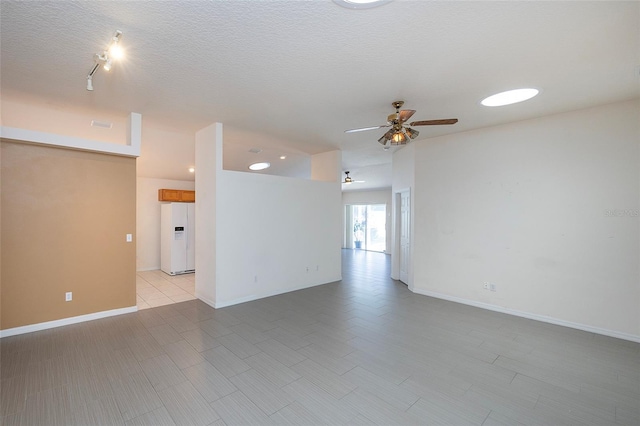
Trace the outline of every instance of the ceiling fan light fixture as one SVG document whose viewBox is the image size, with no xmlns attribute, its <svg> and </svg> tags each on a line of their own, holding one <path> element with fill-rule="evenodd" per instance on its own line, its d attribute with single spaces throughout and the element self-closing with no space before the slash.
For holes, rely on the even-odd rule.
<svg viewBox="0 0 640 426">
<path fill-rule="evenodd" d="M 392 135 L 391 141 L 391 145 L 403 145 L 407 143 L 408 139 L 406 135 L 401 131 L 398 131 Z"/>
<path fill-rule="evenodd" d="M 480 101 L 482 105 L 492 107 L 510 105 L 528 100 L 536 96 L 539 92 L 539 90 L 534 88 L 523 88 L 503 92 L 492 95 Z"/>
<path fill-rule="evenodd" d="M 410 128 L 406 128 L 406 132 L 410 139 L 414 139 L 419 135 L 419 131 Z"/>
<path fill-rule="evenodd" d="M 410 123 L 406 123 L 414 114 L 417 111 L 408 109 L 403 110 L 399 109 L 404 105 L 404 101 L 395 101 L 391 103 L 397 112 L 388 115 L 386 125 L 347 130 L 345 133 L 350 133 L 381 128 L 386 127 L 390 129 L 379 138 L 378 142 L 386 148 L 387 146 L 387 141 L 390 141 L 390 145 L 405 145 L 412 139 L 417 138 L 420 132 L 407 126 L 417 126 L 450 125 L 454 124 L 458 122 L 457 118 L 431 120 L 422 120 L 414 121 Z"/>
<path fill-rule="evenodd" d="M 350 172 L 349 171 L 345 171 L 345 174 L 346 176 L 343 183 L 346 184 L 350 184 L 352 183 L 352 179 L 349 175 Z"/>
</svg>

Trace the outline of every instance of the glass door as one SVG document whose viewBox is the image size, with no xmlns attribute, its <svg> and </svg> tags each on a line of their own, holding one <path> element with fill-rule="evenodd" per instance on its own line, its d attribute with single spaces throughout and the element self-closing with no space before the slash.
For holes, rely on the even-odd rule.
<svg viewBox="0 0 640 426">
<path fill-rule="evenodd" d="M 374 204 L 372 205 L 352 205 L 352 214 L 353 236 L 354 248 L 375 251 L 384 252 L 386 248 L 386 204 Z"/>
</svg>

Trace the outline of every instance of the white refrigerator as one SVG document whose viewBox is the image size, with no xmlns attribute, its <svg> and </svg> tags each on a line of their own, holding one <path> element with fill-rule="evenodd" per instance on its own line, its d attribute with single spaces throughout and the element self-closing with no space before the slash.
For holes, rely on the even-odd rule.
<svg viewBox="0 0 640 426">
<path fill-rule="evenodd" d="M 170 275 L 190 273 L 195 271 L 195 203 L 170 203 L 161 205 L 161 270 Z"/>
</svg>

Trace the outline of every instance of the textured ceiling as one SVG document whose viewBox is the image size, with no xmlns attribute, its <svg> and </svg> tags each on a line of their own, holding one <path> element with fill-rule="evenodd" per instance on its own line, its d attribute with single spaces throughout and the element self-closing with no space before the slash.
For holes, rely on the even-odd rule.
<svg viewBox="0 0 640 426">
<path fill-rule="evenodd" d="M 390 152 L 385 152 L 376 141 L 384 130 L 345 134 L 345 129 L 383 124 L 394 100 L 406 100 L 405 108 L 416 109 L 415 120 L 458 117 L 456 126 L 420 127 L 420 139 L 592 106 L 640 96 L 640 2 L 460 2 L 394 1 L 373 9 L 349 10 L 329 1 L 280 1 L 18 2 L 1 1 L 1 90 L 49 99 L 57 104 L 119 112 L 141 112 L 144 119 L 192 132 L 216 121 L 225 123 L 225 143 L 235 145 L 233 161 L 247 161 L 240 146 L 283 151 L 308 162 L 308 155 L 335 149 L 343 150 L 343 170 L 350 170 L 355 180 L 367 175 L 359 189 L 390 186 Z M 86 76 L 91 67 L 93 54 L 102 49 L 116 28 L 122 30 L 128 60 L 115 66 L 110 74 L 99 70 L 94 79 L 94 92 L 86 91 Z M 524 86 L 541 88 L 541 95 L 526 103 L 491 109 L 480 106 L 478 101 L 491 93 Z M 180 158 L 173 149 L 171 161 L 181 170 L 193 163 L 193 147 Z M 152 162 L 143 163 L 150 174 L 173 176 L 165 163 L 155 171 Z"/>
</svg>

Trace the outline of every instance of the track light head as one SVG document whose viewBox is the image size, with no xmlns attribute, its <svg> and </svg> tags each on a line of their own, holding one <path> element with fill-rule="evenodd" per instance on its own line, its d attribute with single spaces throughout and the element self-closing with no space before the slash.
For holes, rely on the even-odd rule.
<svg viewBox="0 0 640 426">
<path fill-rule="evenodd" d="M 124 55 L 124 52 L 119 42 L 122 36 L 122 31 L 116 30 L 108 49 L 109 57 L 118 60 L 122 59 Z"/>
<path fill-rule="evenodd" d="M 87 76 L 87 91 L 93 91 L 92 77 L 100 66 L 101 65 L 106 72 L 110 71 L 112 67 L 112 61 L 113 59 L 117 60 L 123 57 L 123 52 L 120 45 L 120 41 L 122 36 L 122 31 L 116 30 L 107 48 L 101 52 L 94 55 L 95 64 Z"/>
</svg>

